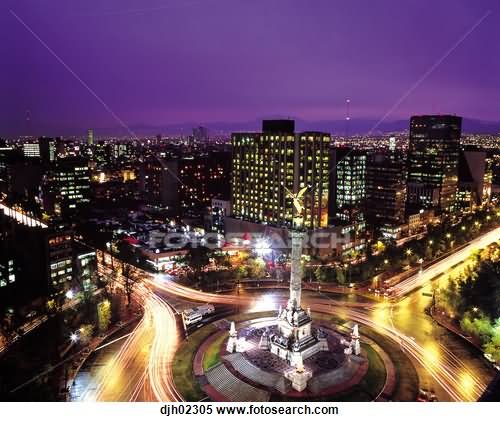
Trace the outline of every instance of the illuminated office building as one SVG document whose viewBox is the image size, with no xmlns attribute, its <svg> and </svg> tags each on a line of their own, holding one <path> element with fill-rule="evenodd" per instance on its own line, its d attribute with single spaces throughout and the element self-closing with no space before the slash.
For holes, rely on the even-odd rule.
<svg viewBox="0 0 500 422">
<path fill-rule="evenodd" d="M 90 187 L 90 174 L 87 160 L 76 158 L 68 158 L 58 160 L 52 175 L 51 185 L 50 187 L 54 202 L 53 204 L 55 213 L 64 217 L 71 216 L 84 209 L 89 205 L 91 192 Z"/>
<path fill-rule="evenodd" d="M 408 167 L 407 190 L 407 213 L 417 212 L 421 209 L 434 209 L 440 212 L 449 213 L 454 211 L 458 177 L 458 166 L 462 118 L 457 116 L 445 115 L 437 115 L 435 116 L 412 116 L 410 123 L 410 139 L 407 163 Z"/>
<path fill-rule="evenodd" d="M 330 197 L 329 202 L 330 224 L 335 225 L 340 224 L 340 225 L 364 223 L 365 219 L 364 211 L 366 194 L 366 167 L 367 157 L 365 152 L 343 147 L 339 147 L 331 149 L 331 158 L 330 158 L 332 169 L 330 173 Z"/>
<path fill-rule="evenodd" d="M 404 164 L 402 158 L 391 154 L 378 153 L 370 156 L 367 163 L 366 172 L 366 213 L 368 222 L 373 226 L 378 227 L 382 225 L 397 226 L 403 224 L 405 219 L 406 185 L 406 169 Z"/>
<path fill-rule="evenodd" d="M 305 228 L 310 229 L 326 227 L 328 223 L 328 182 L 330 134 L 318 132 L 295 133 L 293 120 L 269 120 L 263 122 L 263 131 L 259 133 L 236 133 L 232 135 L 233 156 L 232 160 L 231 201 L 233 208 L 233 216 L 239 219 L 281 227 L 290 227 L 294 218 L 302 217 Z M 294 215 L 294 207 L 289 193 L 299 193 L 303 188 L 307 188 L 304 193 L 304 208 L 302 216 Z"/>
</svg>

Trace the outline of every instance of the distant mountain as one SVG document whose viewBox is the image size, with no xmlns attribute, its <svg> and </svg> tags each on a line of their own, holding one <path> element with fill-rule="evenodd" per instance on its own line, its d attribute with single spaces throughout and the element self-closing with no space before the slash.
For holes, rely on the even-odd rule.
<svg viewBox="0 0 500 422">
<path fill-rule="evenodd" d="M 230 134 L 231 132 L 260 131 L 262 118 L 254 121 L 236 122 L 188 123 L 160 126 L 138 125 L 131 128 L 138 135 L 152 136 L 158 133 L 165 135 L 174 134 L 182 134 L 187 135 L 192 133 L 192 128 L 200 125 L 208 128 L 211 134 Z M 408 131 L 409 125 L 409 120 L 400 120 L 386 121 L 379 124 L 378 120 L 368 119 L 350 119 L 348 127 L 348 131 L 349 135 L 364 135 L 370 133 L 376 135 L 397 132 Z M 296 118 L 296 131 L 323 131 L 339 135 L 345 135 L 347 127 L 345 120 L 330 120 L 308 121 Z M 462 132 L 467 133 L 500 134 L 500 121 L 496 122 L 483 121 L 476 119 L 464 118 Z M 104 134 L 106 131 L 95 129 L 96 134 Z M 116 133 L 116 129 L 110 129 L 110 132 Z M 274 116 L 270 118 L 280 118 Z"/>
<path fill-rule="evenodd" d="M 168 135 L 192 135 L 192 128 L 199 126 L 204 126 L 208 128 L 211 135 L 228 135 L 232 132 L 260 131 L 262 118 L 251 121 L 239 122 L 214 122 L 210 123 L 188 122 L 180 124 L 153 125 L 139 124 L 130 126 L 130 131 L 138 136 L 153 136 L 157 134 Z M 408 131 L 409 120 L 399 120 L 385 121 L 381 123 L 373 119 L 353 119 L 349 120 L 348 131 L 349 135 L 365 135 L 369 133 L 376 135 L 398 132 Z M 345 120 L 327 120 L 309 121 L 295 118 L 296 126 L 296 131 L 322 131 L 331 133 L 335 135 L 345 135 L 347 127 Z M 496 122 L 484 121 L 476 119 L 463 118 L 463 133 L 494 134 L 500 134 L 500 121 Z M 95 138 L 108 137 L 130 137 L 131 133 L 122 128 L 118 127 L 100 128 L 94 127 Z M 56 136 L 86 136 L 87 128 L 78 128 L 52 131 L 49 127 L 39 130 L 39 135 Z M 288 117 L 272 116 L 267 118 L 294 118 Z"/>
</svg>

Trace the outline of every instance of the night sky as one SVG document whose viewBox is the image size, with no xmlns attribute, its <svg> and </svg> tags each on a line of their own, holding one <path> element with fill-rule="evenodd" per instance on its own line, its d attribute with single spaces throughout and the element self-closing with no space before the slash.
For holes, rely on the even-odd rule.
<svg viewBox="0 0 500 422">
<path fill-rule="evenodd" d="M 352 117 L 380 119 L 438 61 L 443 60 L 386 118 L 391 120 L 408 118 L 413 113 L 451 113 L 487 120 L 500 120 L 500 1 L 491 0 L 150 0 L 2 0 L 0 7 L 0 136 L 24 135 L 29 130 L 38 134 L 74 133 L 88 127 L 105 128 L 119 127 L 115 117 L 35 38 L 12 13 L 16 14 L 127 125 L 165 126 L 170 124 L 250 121 L 270 115 L 291 116 L 307 120 L 343 119 L 345 112 L 345 100 L 350 97 Z M 28 108 L 31 114 L 31 128 L 27 128 L 25 118 Z M 475 26 L 475 30 L 459 42 Z"/>
</svg>

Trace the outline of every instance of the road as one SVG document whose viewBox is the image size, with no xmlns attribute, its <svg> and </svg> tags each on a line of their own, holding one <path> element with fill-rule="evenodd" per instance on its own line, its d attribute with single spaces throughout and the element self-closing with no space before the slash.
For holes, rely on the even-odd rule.
<svg viewBox="0 0 500 422">
<path fill-rule="evenodd" d="M 334 314 L 370 327 L 395 341 L 416 365 L 422 386 L 435 391 L 440 400 L 475 401 L 481 395 L 493 373 L 492 368 L 484 363 L 484 359 L 463 340 L 435 325 L 430 317 L 423 312 L 430 298 L 423 299 L 420 289 L 437 276 L 466 258 L 475 249 L 481 248 L 500 238 L 500 227 L 472 241 L 469 245 L 419 274 L 404 281 L 395 288 L 399 302 L 371 303 L 364 301 L 334 299 L 324 294 L 319 295 L 308 294 L 307 302 L 313 310 Z M 250 311 L 276 309 L 277 303 L 286 300 L 286 291 L 280 290 L 279 294 L 239 291 L 235 294 L 222 295 L 203 292 L 178 284 L 168 276 L 151 274 L 137 269 L 133 273 L 143 281 L 136 286 L 136 294 L 144 304 L 144 317 L 120 348 L 113 358 L 90 384 L 97 386 L 92 394 L 81 394 L 83 400 L 114 401 L 148 400 L 159 401 L 177 401 L 182 400 L 173 383 L 171 363 L 179 341 L 179 331 L 174 310 L 169 302 L 176 302 L 178 306 L 195 301 L 234 305 Z M 102 271 L 109 273 L 109 268 L 104 267 Z M 114 273 L 120 283 L 121 276 Z"/>
<path fill-rule="evenodd" d="M 442 273 L 466 259 L 474 250 L 481 249 L 500 239 L 500 227 L 480 236 L 472 241 L 466 246 L 448 257 L 432 265 L 415 275 L 404 280 L 393 288 L 393 295 L 397 298 L 402 298 L 415 289 L 423 286 Z"/>
<path fill-rule="evenodd" d="M 82 401 L 178 401 L 182 400 L 175 387 L 171 371 L 171 363 L 179 342 L 179 331 L 177 325 L 176 313 L 163 297 L 157 294 L 144 283 L 138 283 L 135 287 L 134 293 L 139 301 L 143 303 L 144 313 L 143 317 L 127 338 L 123 342 L 112 358 L 107 359 L 109 352 L 100 352 L 98 359 L 103 364 L 97 369 L 93 369 L 76 378 L 71 393 L 72 400 Z M 99 269 L 101 273 L 113 278 L 116 283 L 123 285 L 123 276 L 109 268 L 99 265 Z"/>
</svg>

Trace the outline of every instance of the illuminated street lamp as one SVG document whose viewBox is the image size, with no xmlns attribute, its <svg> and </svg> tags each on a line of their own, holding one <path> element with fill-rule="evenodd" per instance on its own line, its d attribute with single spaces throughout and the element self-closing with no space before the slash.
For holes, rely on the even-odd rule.
<svg viewBox="0 0 500 422">
<path fill-rule="evenodd" d="M 70 300 L 74 298 L 74 293 L 71 289 L 66 292 L 65 297 Z"/>
<path fill-rule="evenodd" d="M 79 338 L 77 334 L 76 333 L 72 333 L 70 336 L 70 338 L 71 342 L 75 343 L 77 342 Z"/>
<path fill-rule="evenodd" d="M 451 238 L 451 234 L 449 233 L 447 233 L 446 236 L 447 239 L 450 239 Z"/>
<path fill-rule="evenodd" d="M 463 225 L 461 228 L 462 231 L 465 231 L 466 229 L 465 225 L 464 227 Z"/>
<path fill-rule="evenodd" d="M 405 253 L 406 253 L 407 256 L 411 256 L 413 252 L 412 251 L 410 248 L 408 248 Z"/>
<path fill-rule="evenodd" d="M 386 266 L 389 262 L 389 260 L 387 259 L 386 260 L 385 258 L 384 263 Z"/>
</svg>

